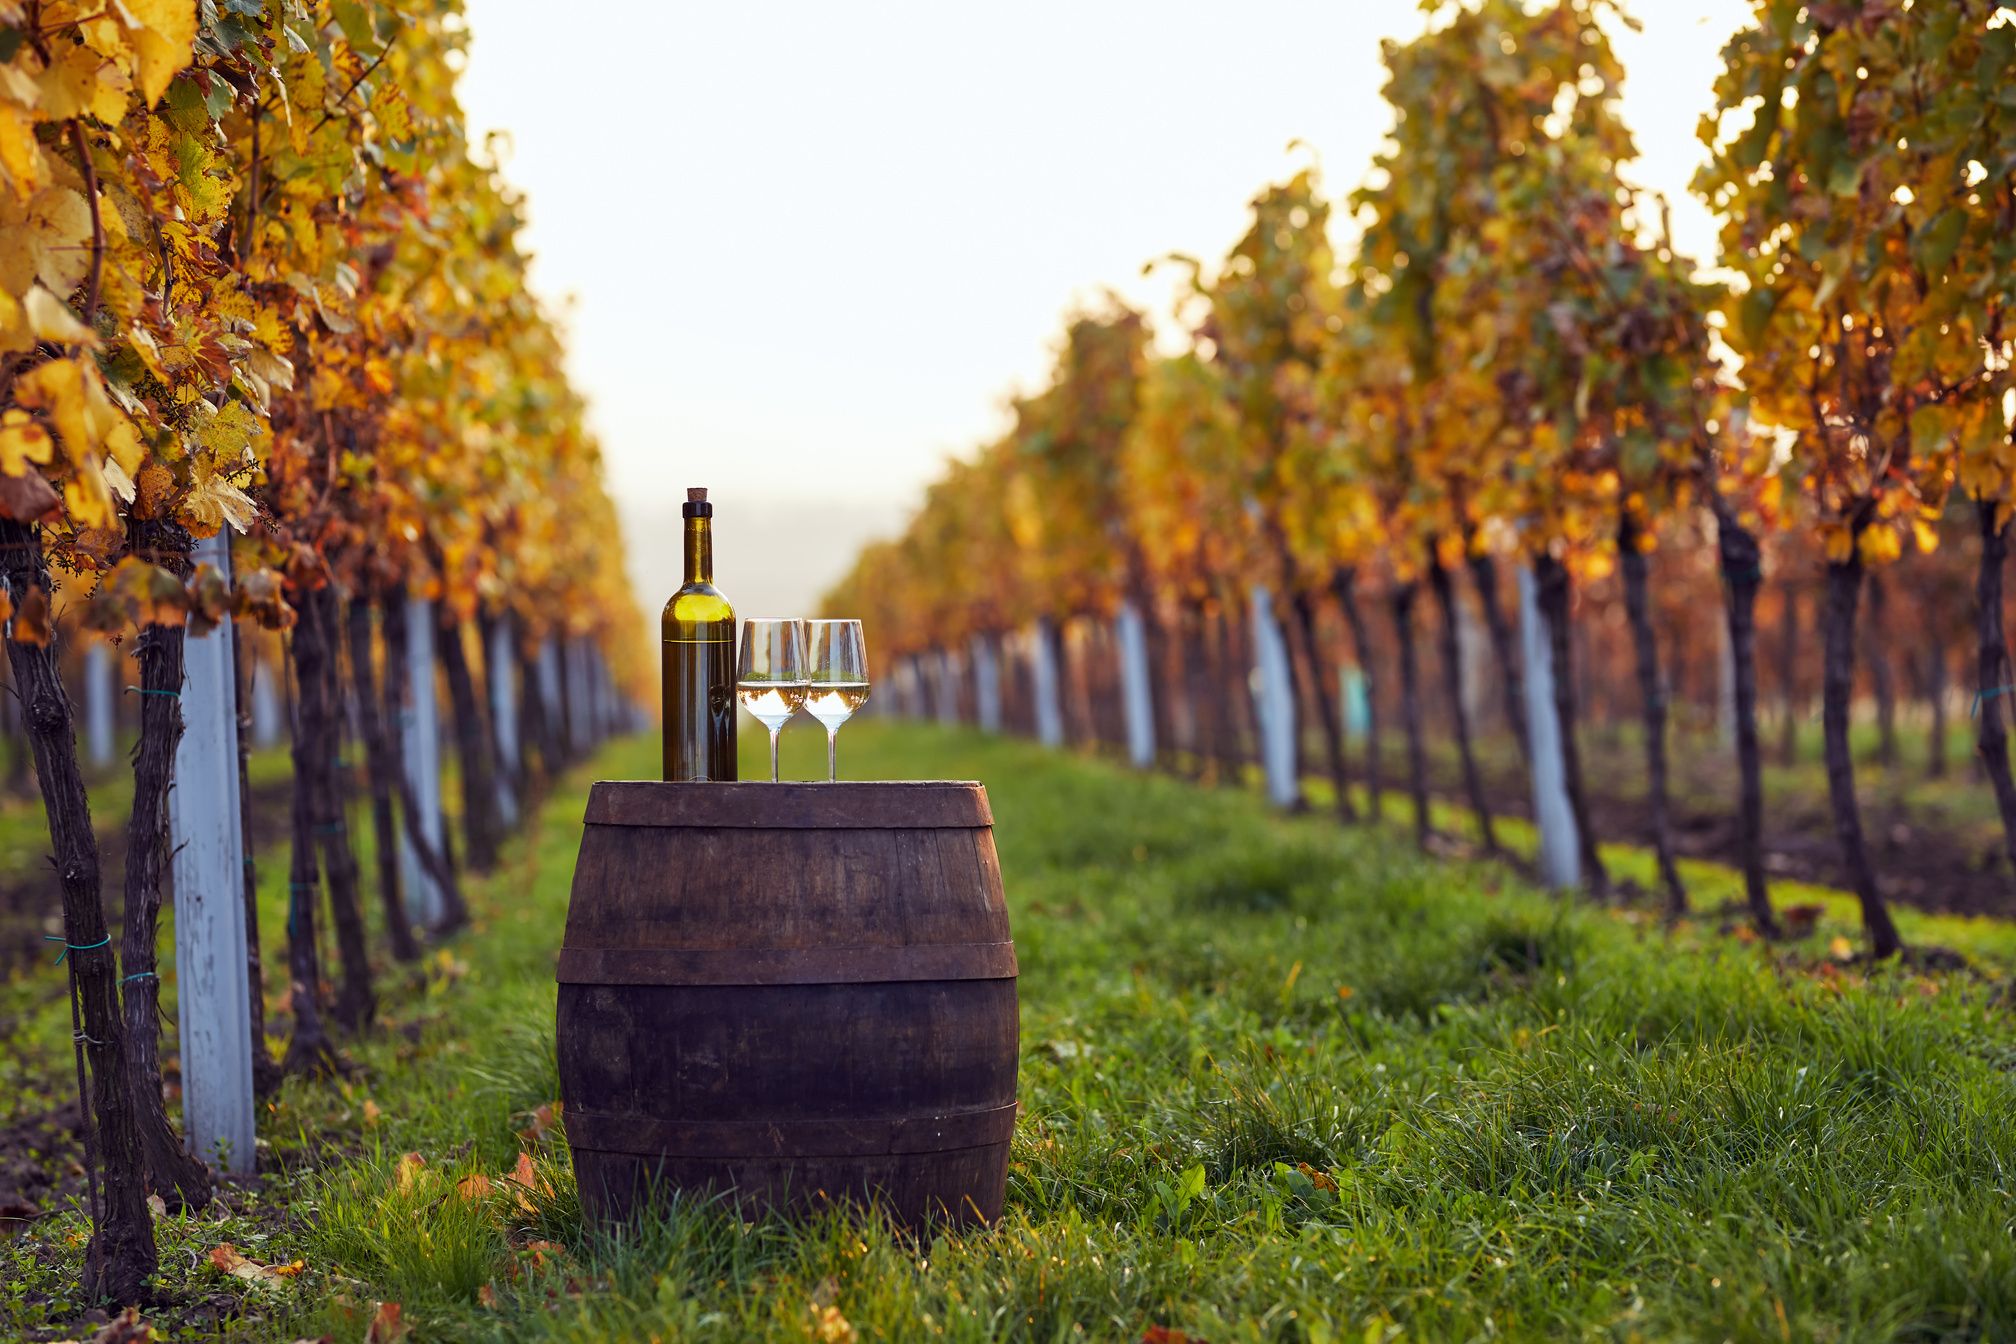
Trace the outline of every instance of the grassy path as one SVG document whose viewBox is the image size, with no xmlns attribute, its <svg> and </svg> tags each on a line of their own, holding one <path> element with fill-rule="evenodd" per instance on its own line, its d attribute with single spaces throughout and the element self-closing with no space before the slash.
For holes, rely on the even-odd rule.
<svg viewBox="0 0 2016 1344">
<path fill-rule="evenodd" d="M 1214 793 L 974 734 L 869 722 L 843 734 L 843 770 L 855 777 L 974 777 L 988 782 L 1022 967 L 1022 1105 L 1007 1216 L 995 1231 L 917 1243 L 841 1218 L 800 1229 L 687 1208 L 619 1240 L 580 1228 L 564 1148 L 538 1109 L 554 1099 L 551 976 L 587 778 L 649 776 L 655 743 L 620 743 L 555 797 L 503 872 L 473 893 L 478 925 L 387 1002 L 392 1028 L 350 1048 L 359 1070 L 343 1085 L 291 1083 L 261 1121 L 272 1173 L 227 1216 L 162 1219 L 164 1330 L 250 1339 L 362 1338 L 378 1302 L 397 1301 L 411 1339 L 1139 1339 L 1153 1325 L 1215 1341 L 1560 1338 L 1838 1339 L 2016 1335 L 2016 1039 L 1996 971 L 1931 977 L 1837 966 L 1826 949 L 1849 925 L 1831 908 L 1812 944 L 1770 951 L 1690 924 L 1669 937 L 1644 923 L 1536 895 L 1493 867 L 1419 861 L 1399 825 L 1373 833 L 1268 817 L 1254 797 Z M 73 1337 L 80 1222 L 65 1214 L 0 1245 L 0 1336 Z M 1912 917 L 1906 936 L 1949 944 L 1997 968 L 2013 946 L 2003 925 Z M 219 1275 L 206 1256 L 223 1241 L 263 1264 L 303 1267 L 267 1286 Z M 787 733 L 787 773 L 809 776 L 822 743 Z"/>
</svg>

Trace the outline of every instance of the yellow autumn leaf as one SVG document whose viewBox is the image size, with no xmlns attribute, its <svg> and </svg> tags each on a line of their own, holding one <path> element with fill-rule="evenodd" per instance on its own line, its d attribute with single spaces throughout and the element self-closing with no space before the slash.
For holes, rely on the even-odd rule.
<svg viewBox="0 0 2016 1344">
<path fill-rule="evenodd" d="M 92 448 L 83 389 L 84 375 L 77 359 L 52 360 L 21 376 L 16 383 L 16 397 L 23 406 L 49 412 L 66 453 L 72 461 L 79 461 Z"/>
<path fill-rule="evenodd" d="M 1896 560 L 1901 555 L 1901 540 L 1896 529 L 1888 526 L 1872 526 L 1864 530 L 1859 540 L 1859 551 L 1864 564 L 1873 568 Z"/>
<path fill-rule="evenodd" d="M 89 205 L 80 193 L 65 185 L 45 187 L 26 203 L 0 196 L 0 286 L 19 298 L 37 279 L 59 295 L 73 291 L 89 271 L 92 235 Z"/>
<path fill-rule="evenodd" d="M 0 288 L 0 354 L 30 351 L 34 349 L 37 339 L 19 303 L 13 295 Z"/>
<path fill-rule="evenodd" d="M 93 332 L 81 322 L 68 306 L 40 284 L 30 288 L 21 305 L 29 327 L 38 339 L 58 344 L 95 346 L 98 342 Z"/>
<path fill-rule="evenodd" d="M 118 421 L 104 437 L 103 443 L 111 463 L 118 466 L 129 477 L 138 471 L 146 455 L 146 447 L 140 438 L 138 428 L 121 414 Z"/>
<path fill-rule="evenodd" d="M 29 463 L 46 464 L 53 460 L 54 446 L 46 430 L 21 409 L 9 409 L 0 420 L 0 473 L 18 477 L 27 472 Z"/>
<path fill-rule="evenodd" d="M 124 10 L 145 27 L 129 30 L 129 37 L 137 57 L 140 92 L 149 107 L 158 102 L 175 75 L 190 63 L 197 29 L 196 0 L 124 0 Z"/>
<path fill-rule="evenodd" d="M 0 167 L 16 201 L 24 201 L 48 184 L 49 166 L 34 133 L 32 112 L 16 103 L 0 101 Z"/>
<path fill-rule="evenodd" d="M 195 481 L 182 503 L 181 518 L 197 536 L 212 536 L 227 521 L 240 533 L 247 532 L 256 514 L 256 503 L 240 489 L 222 476 L 209 475 Z"/>
<path fill-rule="evenodd" d="M 64 503 L 71 521 L 80 528 L 104 528 L 113 526 L 117 520 L 114 499 L 96 453 L 87 450 L 74 464 L 73 469 L 64 484 Z"/>
<path fill-rule="evenodd" d="M 1854 549 L 1854 536 L 1844 524 L 1828 523 L 1819 528 L 1826 560 L 1830 563 L 1841 563 L 1848 560 Z"/>
</svg>

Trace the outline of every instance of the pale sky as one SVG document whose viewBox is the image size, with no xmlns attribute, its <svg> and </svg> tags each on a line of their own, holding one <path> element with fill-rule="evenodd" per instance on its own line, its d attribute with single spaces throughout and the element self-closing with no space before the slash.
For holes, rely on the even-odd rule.
<svg viewBox="0 0 2016 1344">
<path fill-rule="evenodd" d="M 1006 397 L 1041 385 L 1067 312 L 1107 287 L 1163 315 L 1173 276 L 1141 277 L 1143 263 L 1175 251 L 1218 259 L 1245 229 L 1247 201 L 1307 162 L 1311 146 L 1332 196 L 1358 185 L 1388 127 L 1378 40 L 1419 34 L 1425 20 L 1411 0 L 1251 0 L 1238 4 L 1020 0 L 1012 5 L 895 3 L 735 5 L 596 0 L 573 22 L 547 0 L 468 0 L 473 52 L 462 88 L 473 128 L 508 131 L 507 177 L 528 194 L 535 288 L 567 316 L 573 380 L 588 397 L 625 527 L 639 599 L 650 619 L 678 581 L 677 505 L 687 485 L 709 486 L 717 503 L 718 580 L 744 615 L 800 615 L 847 566 L 860 540 L 896 530 L 944 464 L 1001 431 Z M 1679 247 L 1706 260 L 1713 252 L 1713 224 L 1687 194 L 1720 47 L 1748 11 L 1738 0 L 1637 0 L 1644 33 L 1618 35 L 1628 73 L 1623 108 L 1643 156 L 1626 176 L 1672 199 Z"/>
</svg>

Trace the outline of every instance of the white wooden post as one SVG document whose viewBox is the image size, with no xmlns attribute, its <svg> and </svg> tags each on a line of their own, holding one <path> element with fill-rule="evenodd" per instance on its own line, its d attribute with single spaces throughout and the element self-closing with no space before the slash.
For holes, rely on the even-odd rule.
<svg viewBox="0 0 2016 1344">
<path fill-rule="evenodd" d="M 518 807 L 511 781 L 521 769 L 517 708 L 518 701 L 515 670 L 515 657 L 507 618 L 494 620 L 485 666 L 486 680 L 490 698 L 494 745 L 498 755 L 497 783 L 500 811 L 506 826 L 515 826 L 518 820 Z"/>
<path fill-rule="evenodd" d="M 942 726 L 956 727 L 960 725 L 959 692 L 963 669 L 962 661 L 956 650 L 938 649 L 934 660 L 937 676 L 937 719 Z"/>
<path fill-rule="evenodd" d="M 1526 703 L 1532 754 L 1531 771 L 1539 838 L 1539 866 L 1544 881 L 1554 889 L 1572 889 L 1579 885 L 1579 854 L 1575 824 L 1566 790 L 1562 732 L 1554 700 L 1552 652 L 1547 625 L 1537 605 L 1537 587 L 1530 568 L 1522 565 L 1517 571 Z"/>
<path fill-rule="evenodd" d="M 1137 770 L 1153 767 L 1156 750 L 1151 681 L 1144 620 L 1132 600 L 1122 603 L 1117 622 L 1117 631 L 1120 654 L 1123 707 L 1130 762 Z"/>
<path fill-rule="evenodd" d="M 569 739 L 576 752 L 584 754 L 592 747 L 592 727 L 588 712 L 587 670 L 583 641 L 569 637 L 563 640 L 562 656 L 566 661 L 566 701 L 564 708 L 567 718 Z"/>
<path fill-rule="evenodd" d="M 434 621 L 431 602 L 416 595 L 407 599 L 408 655 L 404 673 L 407 699 L 401 715 L 404 762 L 417 813 L 413 820 L 416 829 L 438 853 L 442 852 L 444 825 L 441 804 L 439 723 L 436 698 Z M 400 846 L 403 878 L 410 915 L 420 924 L 432 926 L 445 915 L 445 895 L 424 869 L 402 831 Z"/>
<path fill-rule="evenodd" d="M 1027 635 L 1030 649 L 1039 741 L 1049 748 L 1063 745 L 1064 735 L 1060 699 L 1059 672 L 1056 655 L 1056 644 L 1048 617 L 1039 617 Z"/>
<path fill-rule="evenodd" d="M 549 732 L 556 739 L 564 736 L 564 726 L 561 719 L 562 701 L 558 643 L 550 633 L 542 638 L 536 663 L 537 687 Z"/>
<path fill-rule="evenodd" d="M 970 640 L 975 679 L 977 722 L 983 733 L 998 734 L 1001 730 L 1002 712 L 998 661 L 993 639 L 986 633 L 973 635 Z"/>
<path fill-rule="evenodd" d="M 114 708 L 116 699 L 114 657 L 112 647 L 102 639 L 95 639 L 87 646 L 84 669 L 85 712 L 89 761 L 95 766 L 104 767 L 112 763 L 116 753 Z"/>
<path fill-rule="evenodd" d="M 1293 806 L 1300 797 L 1295 748 L 1296 712 L 1285 638 L 1274 615 L 1271 595 L 1264 585 L 1255 585 L 1250 593 L 1257 678 L 1255 691 L 1261 740 L 1261 753 L 1269 800 L 1277 806 Z"/>
<path fill-rule="evenodd" d="M 238 788 L 237 715 L 229 618 L 223 625 L 184 642 L 185 674 L 179 702 L 185 729 L 177 749 L 169 804 L 174 892 L 178 1028 L 183 1088 L 183 1133 L 190 1153 L 235 1175 L 252 1172 L 255 1160 L 255 1119 L 242 838 Z M 230 575 L 228 530 L 197 543 L 192 558 Z"/>
<path fill-rule="evenodd" d="M 257 657 L 255 652 L 252 682 L 252 734 L 254 747 L 260 749 L 271 748 L 279 743 L 282 730 L 282 713 L 274 669 L 268 660 Z"/>
</svg>

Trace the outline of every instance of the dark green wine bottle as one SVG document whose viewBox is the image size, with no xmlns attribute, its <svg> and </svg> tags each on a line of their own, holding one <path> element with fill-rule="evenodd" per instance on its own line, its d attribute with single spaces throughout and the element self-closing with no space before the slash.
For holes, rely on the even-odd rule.
<svg viewBox="0 0 2016 1344">
<path fill-rule="evenodd" d="M 684 507 L 684 583 L 666 604 L 662 618 L 663 656 L 663 778 L 668 781 L 733 781 L 738 779 L 736 741 L 736 620 L 730 600 L 713 585 L 711 509 L 704 489 L 690 489 Z"/>
</svg>

